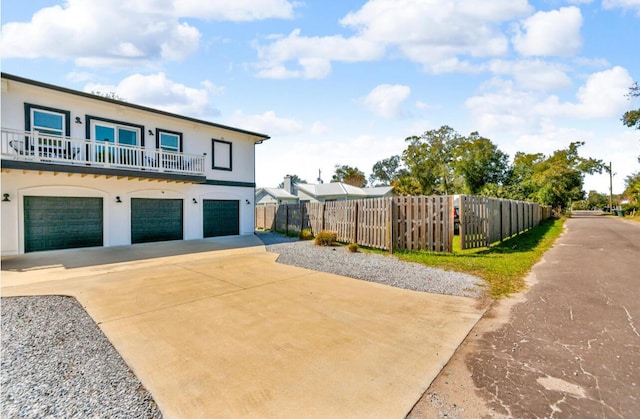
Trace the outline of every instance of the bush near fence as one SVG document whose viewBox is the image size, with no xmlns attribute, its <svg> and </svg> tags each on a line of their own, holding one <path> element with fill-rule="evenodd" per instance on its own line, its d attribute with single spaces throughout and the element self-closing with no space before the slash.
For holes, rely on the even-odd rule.
<svg viewBox="0 0 640 419">
<path fill-rule="evenodd" d="M 379 198 L 319 203 L 277 204 L 257 205 L 255 212 L 255 228 L 275 231 L 289 235 L 298 235 L 302 229 L 309 229 L 315 235 L 324 230 L 334 231 L 339 242 L 356 243 L 360 246 L 389 250 L 423 250 L 437 252 L 452 252 L 454 229 L 453 216 L 454 196 L 397 196 L 389 198 Z M 463 249 L 482 247 L 520 233 L 536 225 L 542 220 L 551 217 L 551 209 L 534 203 L 461 195 L 459 204 L 461 241 Z"/>
</svg>

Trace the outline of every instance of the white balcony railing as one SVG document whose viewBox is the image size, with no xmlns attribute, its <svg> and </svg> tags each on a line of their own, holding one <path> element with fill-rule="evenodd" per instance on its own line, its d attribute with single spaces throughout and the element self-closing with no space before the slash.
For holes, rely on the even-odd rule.
<svg viewBox="0 0 640 419">
<path fill-rule="evenodd" d="M 204 176 L 204 156 L 172 152 L 144 147 L 123 145 L 90 140 L 62 137 L 38 132 L 21 131 L 2 128 L 1 132 L 0 153 L 3 159 L 66 165 L 80 165 L 105 168 L 162 172 L 178 174 Z"/>
</svg>

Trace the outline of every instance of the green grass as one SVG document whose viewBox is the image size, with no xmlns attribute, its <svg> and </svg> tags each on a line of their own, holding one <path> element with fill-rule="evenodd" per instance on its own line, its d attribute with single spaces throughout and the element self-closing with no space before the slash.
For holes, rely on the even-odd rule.
<svg viewBox="0 0 640 419">
<path fill-rule="evenodd" d="M 524 279 L 532 267 L 553 244 L 562 231 L 564 219 L 550 219 L 543 222 L 538 226 L 524 233 L 486 248 L 465 250 L 456 250 L 452 253 L 414 252 L 401 251 L 393 253 L 401 260 L 415 262 L 442 269 L 463 272 L 480 277 L 487 283 L 489 294 L 494 298 L 501 298 L 520 291 L 524 289 L 525 285 Z M 460 236 L 454 236 L 454 249 L 460 249 Z"/>
</svg>

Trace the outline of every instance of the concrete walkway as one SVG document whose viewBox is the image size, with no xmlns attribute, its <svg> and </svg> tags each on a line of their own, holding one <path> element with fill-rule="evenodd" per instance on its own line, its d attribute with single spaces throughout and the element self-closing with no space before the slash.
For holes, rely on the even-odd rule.
<svg viewBox="0 0 640 419">
<path fill-rule="evenodd" d="M 255 236 L 106 248 L 36 253 L 2 259 L 2 296 L 61 294 L 73 296 L 83 305 L 154 398 L 167 418 L 232 417 L 362 417 L 403 418 L 429 385 L 482 314 L 474 299 L 415 292 L 275 263 L 276 254 L 268 253 Z"/>
</svg>

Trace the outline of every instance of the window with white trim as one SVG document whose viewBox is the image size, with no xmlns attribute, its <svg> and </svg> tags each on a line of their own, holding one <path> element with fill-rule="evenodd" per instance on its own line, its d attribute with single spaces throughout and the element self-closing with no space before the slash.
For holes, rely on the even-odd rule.
<svg viewBox="0 0 640 419">
<path fill-rule="evenodd" d="M 161 129 L 157 129 L 156 132 L 157 138 L 156 142 L 156 147 L 165 151 L 182 152 L 182 133 L 165 130 Z"/>
</svg>

